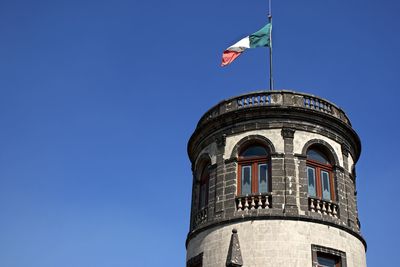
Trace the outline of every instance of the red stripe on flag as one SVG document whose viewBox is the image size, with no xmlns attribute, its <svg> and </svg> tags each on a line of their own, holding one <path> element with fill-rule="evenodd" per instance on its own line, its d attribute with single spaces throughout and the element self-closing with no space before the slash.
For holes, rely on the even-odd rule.
<svg viewBox="0 0 400 267">
<path fill-rule="evenodd" d="M 236 59 L 241 53 L 241 52 L 225 50 L 223 53 L 222 57 L 222 61 L 221 66 L 225 66 L 228 65 Z"/>
</svg>

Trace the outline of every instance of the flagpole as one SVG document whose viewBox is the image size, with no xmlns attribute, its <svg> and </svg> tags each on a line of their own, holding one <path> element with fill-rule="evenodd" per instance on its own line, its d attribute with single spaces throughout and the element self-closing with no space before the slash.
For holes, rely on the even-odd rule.
<svg viewBox="0 0 400 267">
<path fill-rule="evenodd" d="M 272 28 L 271 29 L 270 40 L 269 51 L 270 49 L 269 58 L 269 68 L 270 66 L 269 75 L 269 84 L 270 90 L 274 90 L 273 72 L 272 63 Z M 271 1 L 273 0 L 269 0 L 269 10 L 268 19 L 271 26 L 272 27 L 272 10 Z"/>
</svg>

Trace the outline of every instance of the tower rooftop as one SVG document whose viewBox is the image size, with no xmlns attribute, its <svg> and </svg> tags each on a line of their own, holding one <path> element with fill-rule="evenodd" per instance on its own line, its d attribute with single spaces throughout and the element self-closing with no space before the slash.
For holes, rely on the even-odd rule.
<svg viewBox="0 0 400 267">
<path fill-rule="evenodd" d="M 257 108 L 264 107 L 262 108 L 284 107 L 288 108 L 293 107 L 298 108 L 302 108 L 319 112 L 332 116 L 351 126 L 351 124 L 345 112 L 339 107 L 333 103 L 323 98 L 310 94 L 288 90 L 259 90 L 232 97 L 220 102 L 208 110 L 199 120 L 198 127 L 210 120 L 229 112 L 234 112 L 246 108 Z"/>
<path fill-rule="evenodd" d="M 190 157 L 195 147 L 194 142 L 203 136 L 221 130 L 225 131 L 234 124 L 247 121 L 254 121 L 256 130 L 260 128 L 260 119 L 264 120 L 268 119 L 269 124 L 272 124 L 285 121 L 286 125 L 296 121 L 307 122 L 313 125 L 319 125 L 335 131 L 340 131 L 346 138 L 350 142 L 348 147 L 356 163 L 361 152 L 361 143 L 359 137 L 352 127 L 351 123 L 344 110 L 335 104 L 323 98 L 310 94 L 288 90 L 261 90 L 247 93 L 229 98 L 220 102 L 208 110 L 200 119 L 193 134 L 188 143 L 188 153 Z M 276 125 L 277 128 L 283 125 Z"/>
</svg>

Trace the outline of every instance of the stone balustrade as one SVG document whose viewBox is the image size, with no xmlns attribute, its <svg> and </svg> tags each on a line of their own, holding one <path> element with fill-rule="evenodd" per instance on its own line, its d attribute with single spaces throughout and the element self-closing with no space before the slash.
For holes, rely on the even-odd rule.
<svg viewBox="0 0 400 267">
<path fill-rule="evenodd" d="M 350 123 L 344 111 L 342 110 L 334 104 L 324 99 L 312 95 L 285 90 L 274 90 L 272 91 L 263 91 L 246 94 L 225 100 L 219 103 L 206 112 L 199 121 L 198 126 L 200 126 L 208 121 L 226 113 L 232 112 L 243 109 L 253 108 L 286 107 L 294 107 L 324 113 L 330 115 L 339 119 L 350 126 Z"/>
<path fill-rule="evenodd" d="M 309 200 L 309 210 L 312 212 L 321 213 L 319 214 L 327 215 L 331 216 L 335 218 L 339 218 L 338 217 L 339 208 L 337 204 L 331 201 L 324 200 L 310 197 Z"/>
<path fill-rule="evenodd" d="M 242 211 L 258 209 L 267 209 L 271 208 L 272 200 L 271 195 L 269 194 L 260 194 L 258 195 L 254 195 L 240 196 L 236 197 L 236 203 L 237 211 Z"/>
<path fill-rule="evenodd" d="M 265 93 L 257 93 L 253 94 L 250 94 L 242 96 L 237 97 L 237 105 L 238 109 L 243 108 L 249 107 L 264 106 L 269 105 L 271 102 L 271 94 Z"/>
<path fill-rule="evenodd" d="M 332 105 L 328 102 L 322 99 L 310 96 L 304 95 L 304 105 L 305 107 L 327 113 L 332 114 Z"/>
<path fill-rule="evenodd" d="M 199 226 L 207 221 L 208 215 L 208 207 L 206 207 L 200 210 L 194 215 L 193 220 L 192 227 L 193 229 Z"/>
</svg>

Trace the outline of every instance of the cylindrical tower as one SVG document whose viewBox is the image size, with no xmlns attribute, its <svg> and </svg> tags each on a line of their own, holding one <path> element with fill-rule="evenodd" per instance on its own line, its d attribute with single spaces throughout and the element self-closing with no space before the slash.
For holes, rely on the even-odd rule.
<svg viewBox="0 0 400 267">
<path fill-rule="evenodd" d="M 300 267 L 311 266 L 366 267 L 366 243 L 361 235 L 357 209 L 355 164 L 360 156 L 361 146 L 359 138 L 343 110 L 327 100 L 308 94 L 282 90 L 278 91 L 264 91 L 246 94 L 223 101 L 213 107 L 203 115 L 188 143 L 188 153 L 192 164 L 193 178 L 190 230 L 186 241 L 187 253 L 187 267 L 208 267 L 241 266 L 251 267 L 280 266 Z"/>
</svg>

